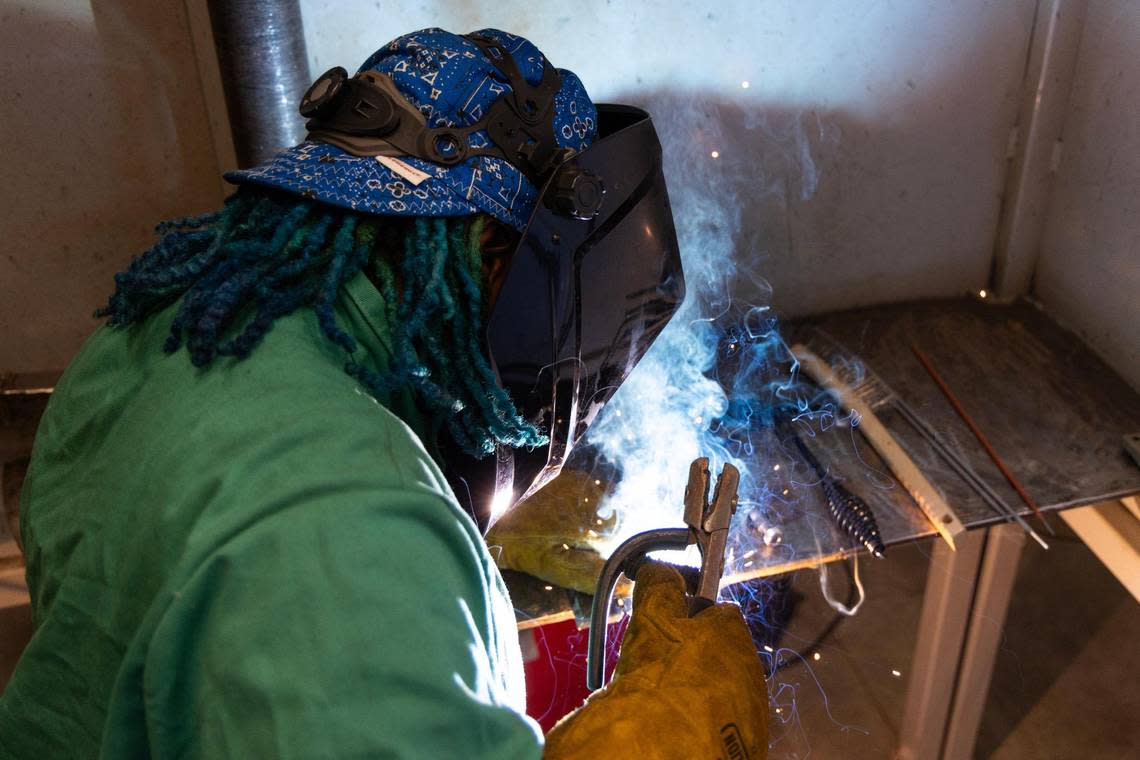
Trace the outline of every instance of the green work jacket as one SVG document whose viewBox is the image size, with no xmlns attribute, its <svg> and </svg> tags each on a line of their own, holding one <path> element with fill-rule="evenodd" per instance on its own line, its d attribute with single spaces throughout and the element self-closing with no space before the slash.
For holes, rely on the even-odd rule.
<svg viewBox="0 0 1140 760">
<path fill-rule="evenodd" d="M 35 624 L 33 637 L 0 700 L 0 757 L 27 758 L 524 758 L 541 756 L 542 732 L 524 713 L 522 665 L 511 602 L 478 531 L 459 505 L 425 446 L 423 423 L 409 397 L 383 407 L 343 371 L 346 355 L 324 338 L 310 309 L 280 319 L 247 360 L 219 359 L 206 370 L 193 367 L 186 352 L 162 353 L 175 306 L 130 329 L 101 328 L 88 340 L 60 381 L 38 433 L 22 503 L 22 531 Z M 362 274 L 343 288 L 336 310 L 341 324 L 360 343 L 360 359 L 382 373 L 393 355 L 380 294 Z"/>
</svg>

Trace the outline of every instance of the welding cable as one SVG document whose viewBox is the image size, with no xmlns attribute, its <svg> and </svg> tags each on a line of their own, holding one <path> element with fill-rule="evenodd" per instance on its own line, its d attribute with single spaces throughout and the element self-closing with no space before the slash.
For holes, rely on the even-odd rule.
<svg viewBox="0 0 1140 760">
<path fill-rule="evenodd" d="M 847 617 L 842 614 L 837 614 L 832 619 L 816 637 L 806 646 L 799 650 L 789 650 L 791 655 L 786 657 L 782 655 L 774 659 L 774 666 L 768 677 L 805 662 L 811 657 L 811 653 L 819 650 L 830 638 Z M 786 650 L 775 650 L 781 652 Z"/>
<path fill-rule="evenodd" d="M 828 563 L 820 564 L 819 573 L 821 591 L 824 598 L 831 607 L 843 616 L 854 616 L 858 611 L 866 599 L 866 593 L 861 581 L 859 571 L 858 554 L 853 554 L 852 559 L 853 570 L 852 577 L 854 587 L 858 596 L 857 601 L 851 606 L 846 605 L 831 596 L 828 590 Z"/>
<path fill-rule="evenodd" d="M 791 656 L 786 658 L 782 656 L 775 658 L 773 662 L 774 666 L 769 676 L 787 669 L 808 660 L 813 652 L 817 651 L 827 642 L 842 623 L 851 616 L 844 612 L 838 612 L 810 643 L 798 650 L 791 650 Z M 861 584 L 854 575 L 848 575 L 852 583 L 848 593 L 849 600 L 856 595 L 860 597 L 858 601 L 851 604 L 840 606 L 853 612 L 859 608 L 865 596 L 864 591 Z M 833 604 L 833 608 L 839 609 Z"/>
</svg>

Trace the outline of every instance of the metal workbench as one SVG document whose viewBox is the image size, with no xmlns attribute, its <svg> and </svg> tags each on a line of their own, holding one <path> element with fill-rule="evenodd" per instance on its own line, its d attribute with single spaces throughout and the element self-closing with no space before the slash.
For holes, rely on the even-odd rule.
<svg viewBox="0 0 1140 760">
<path fill-rule="evenodd" d="M 1045 513 L 1140 493 L 1140 469 L 1123 448 L 1123 436 L 1140 432 L 1140 396 L 1079 339 L 1030 302 L 1003 304 L 964 299 L 873 307 L 804 319 L 783 326 L 786 343 L 801 342 L 826 359 L 862 362 L 968 458 L 975 471 L 1012 506 L 1030 513 L 993 465 L 910 351 L 913 343 L 923 349 Z M 888 406 L 879 411 L 880 420 L 898 437 L 969 530 L 952 552 L 943 541 L 935 542 L 901 735 L 900 757 L 958 757 L 971 752 L 1025 534 L 1003 520 L 931 449 L 911 426 Z M 781 537 L 778 543 L 756 542 L 753 566 L 726 581 L 774 575 L 839 559 L 858 551 L 854 542 L 835 528 L 814 475 L 769 432 L 756 439 L 754 471 L 764 472 L 771 500 L 766 513 Z M 871 448 L 851 426 L 835 424 L 811 443 L 831 470 L 873 507 L 890 558 L 889 546 L 933 535 L 935 530 Z M 574 617 L 586 621 L 590 597 L 546 585 L 519 573 L 507 573 L 521 628 Z M 1048 541 L 1048 535 L 1036 520 L 1029 520 Z"/>
<path fill-rule="evenodd" d="M 1005 305 L 966 299 L 873 307 L 800 320 L 783 326 L 787 343 L 802 342 L 825 358 L 861 361 L 967 457 L 976 472 L 1011 505 L 1030 515 L 911 353 L 910 344 L 921 345 L 1045 513 L 1140 493 L 1140 469 L 1122 448 L 1123 435 L 1140 431 L 1140 396 L 1078 339 L 1029 302 Z M 757 541 L 753 568 L 728 580 L 774 575 L 840 558 L 858 552 L 858 545 L 835 528 L 814 474 L 769 432 L 756 437 L 755 471 L 764 473 L 773 502 L 767 510 L 781 540 L 770 545 Z M 935 534 L 932 526 L 868 444 L 849 426 L 837 423 L 810 442 L 832 471 L 872 506 L 887 547 Z M 877 411 L 884 424 L 897 436 L 969 529 L 985 528 L 1004 521 L 925 442 L 902 417 L 885 405 Z M 521 628 L 563 619 L 589 607 L 588 598 L 509 574 Z"/>
</svg>

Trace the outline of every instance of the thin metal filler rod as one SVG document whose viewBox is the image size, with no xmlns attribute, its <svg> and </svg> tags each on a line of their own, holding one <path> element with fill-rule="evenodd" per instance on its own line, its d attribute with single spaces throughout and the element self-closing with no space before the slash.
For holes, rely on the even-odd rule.
<svg viewBox="0 0 1140 760">
<path fill-rule="evenodd" d="M 927 355 L 916 344 L 912 344 L 912 351 L 960 417 L 970 429 L 978 441 L 1009 483 L 1046 528 L 1055 536 L 1055 531 L 1047 521 L 1035 501 L 1016 477 L 1009 469 L 1004 461 L 990 443 L 988 439 L 964 408 L 961 403 L 942 378 Z"/>
</svg>

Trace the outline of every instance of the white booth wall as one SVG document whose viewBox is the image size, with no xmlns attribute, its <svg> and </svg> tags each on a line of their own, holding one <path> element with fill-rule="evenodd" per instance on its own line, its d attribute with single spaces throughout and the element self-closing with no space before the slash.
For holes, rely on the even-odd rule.
<svg viewBox="0 0 1140 760">
<path fill-rule="evenodd" d="M 769 301 L 786 316 L 906 299 L 956 296 L 987 287 L 1009 135 L 1015 121 L 1035 6 L 1034 0 L 853 4 L 844 0 L 735 0 L 713 3 L 586 0 L 570 5 L 504 0 L 492 4 L 451 1 L 408 3 L 302 0 L 312 70 L 342 65 L 353 71 L 377 46 L 403 32 L 432 25 L 463 33 L 490 26 L 517 32 L 533 40 L 556 65 L 576 71 L 595 100 L 644 104 L 654 115 L 664 143 L 671 194 L 711 195 L 726 213 L 712 222 L 733 225 L 743 297 Z M 759 277 L 774 289 L 751 293 L 746 284 Z M 677 209 L 691 214 L 694 203 Z"/>
<path fill-rule="evenodd" d="M 594 99 L 634 102 L 652 110 L 665 146 L 669 185 L 688 246 L 728 239 L 737 263 L 737 294 L 791 316 L 889 301 L 956 296 L 987 287 L 995 264 L 994 250 L 1013 129 L 1025 88 L 1027 51 L 1046 0 L 933 0 L 867 5 L 834 0 L 735 0 L 713 3 L 582 0 L 573 6 L 506 0 L 494 3 L 301 0 L 313 73 L 338 64 L 352 69 L 373 50 L 400 33 L 434 24 L 462 32 L 493 25 L 529 36 L 558 65 L 578 71 Z M 60 370 L 96 324 L 91 315 L 111 288 L 111 275 L 147 246 L 155 221 L 214 208 L 224 194 L 217 176 L 232 163 L 203 0 L 9 0 L 0 8 L 1 80 L 10 96 L 0 108 L 7 180 L 0 189 L 0 373 Z M 1140 4 L 1102 0 L 1090 4 L 1035 288 L 1040 298 L 1140 387 L 1137 287 L 1140 69 L 1133 51 L 1140 38 Z"/>
<path fill-rule="evenodd" d="M 1140 388 L 1140 51 L 1140 3 L 1106 0 L 1089 4 L 1063 134 L 1063 146 L 1049 204 L 1034 289 L 1046 308 L 1093 345 L 1134 387 Z"/>
</svg>

